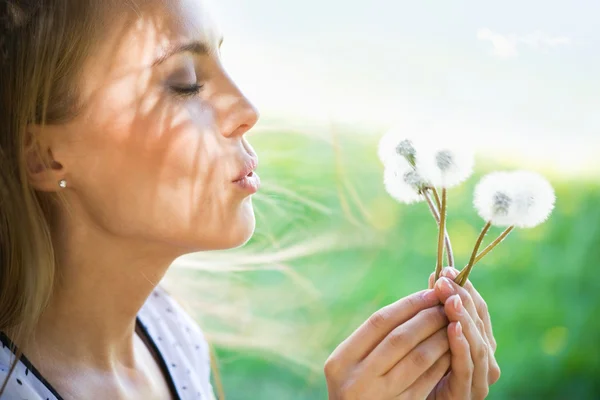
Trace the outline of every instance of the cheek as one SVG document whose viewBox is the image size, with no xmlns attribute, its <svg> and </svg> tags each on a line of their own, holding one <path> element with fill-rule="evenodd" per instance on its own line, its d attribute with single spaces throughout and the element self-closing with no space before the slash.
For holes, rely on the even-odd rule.
<svg viewBox="0 0 600 400">
<path fill-rule="evenodd" d="M 254 218 L 250 201 L 237 198 L 231 187 L 231 178 L 236 173 L 230 168 L 233 154 L 228 154 L 224 139 L 215 128 L 211 115 L 200 111 L 198 105 L 168 104 L 168 100 L 163 100 L 163 105 L 158 102 L 151 107 L 140 105 L 135 113 L 127 115 L 131 107 L 120 107 L 119 111 L 98 109 L 97 116 L 110 115 L 110 125 L 99 119 L 90 122 L 90 126 L 103 127 L 88 133 L 80 153 L 87 155 L 81 168 L 87 171 L 85 185 L 86 207 L 94 220 L 112 233 L 166 242 L 196 249 L 233 247 L 246 240 L 254 227 Z"/>
</svg>

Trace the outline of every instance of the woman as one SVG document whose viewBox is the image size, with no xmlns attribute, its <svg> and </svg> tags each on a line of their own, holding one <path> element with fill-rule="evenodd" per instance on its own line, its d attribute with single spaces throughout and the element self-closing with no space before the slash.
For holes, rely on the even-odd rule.
<svg viewBox="0 0 600 400">
<path fill-rule="evenodd" d="M 220 33 L 200 0 L 27 0 L 1 0 L 2 31 L 0 88 L 2 97 L 0 147 L 0 328 L 3 347 L 0 356 L 1 399 L 212 399 L 208 349 L 199 326 L 157 285 L 174 259 L 188 252 L 233 248 L 244 244 L 252 235 L 255 224 L 251 196 L 258 188 L 257 157 L 243 135 L 257 122 L 258 113 L 224 71 L 219 58 Z M 483 398 L 500 373 L 493 355 L 495 345 L 485 304 L 472 286 L 463 289 L 443 278 L 430 290 L 413 294 L 377 312 L 336 349 L 324 367 L 331 399 L 452 398 Z"/>
</svg>

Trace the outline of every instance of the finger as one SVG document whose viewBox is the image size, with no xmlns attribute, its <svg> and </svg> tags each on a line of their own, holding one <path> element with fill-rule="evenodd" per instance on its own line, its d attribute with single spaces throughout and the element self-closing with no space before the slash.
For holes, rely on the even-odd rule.
<svg viewBox="0 0 600 400">
<path fill-rule="evenodd" d="M 440 358 L 426 371 L 405 391 L 401 395 L 396 398 L 398 399 L 425 399 L 435 389 L 437 384 L 441 381 L 451 364 L 452 355 L 448 351 Z"/>
<path fill-rule="evenodd" d="M 474 303 L 478 314 L 483 323 L 487 338 L 493 351 L 495 351 L 497 346 L 493 333 L 491 319 L 489 313 L 487 304 L 483 298 L 473 285 L 468 279 L 463 288 L 469 293 Z M 443 270 L 442 275 L 447 277 L 453 280 L 458 274 L 458 270 L 448 267 Z"/>
<path fill-rule="evenodd" d="M 428 371 L 449 349 L 447 329 L 442 328 L 413 349 L 392 368 L 384 377 L 387 387 L 393 388 L 392 396 L 402 393 L 408 387 L 418 380 L 420 376 Z M 401 383 L 402 387 L 398 387 Z"/>
<path fill-rule="evenodd" d="M 479 316 L 474 301 L 467 290 L 446 277 L 442 277 L 436 282 L 435 289 L 439 296 L 441 301 L 444 302 L 451 296 L 456 294 L 460 296 L 462 302 L 465 308 L 475 323 L 483 338 L 487 341 L 487 336 L 483 322 Z"/>
<path fill-rule="evenodd" d="M 472 393 L 475 398 L 485 398 L 489 392 L 488 375 L 488 371 L 489 367 L 488 360 L 489 347 L 485 341 L 470 315 L 466 310 L 462 303 L 460 296 L 454 295 L 447 300 L 445 306 L 445 310 L 449 320 L 452 322 L 460 322 L 464 336 L 469 345 L 470 353 L 474 368 L 472 375 Z"/>
<path fill-rule="evenodd" d="M 400 361 L 417 348 L 419 344 L 445 327 L 449 323 L 442 306 L 437 306 L 422 311 L 413 318 L 398 327 L 385 337 L 377 347 L 366 357 L 362 363 L 367 370 L 372 371 L 378 376 L 386 374 Z M 416 364 L 421 364 L 426 360 L 424 355 Z M 418 352 L 413 354 L 417 357 L 422 353 Z M 420 371 L 419 372 L 424 372 L 430 365 Z M 432 365 L 435 360 L 431 360 Z"/>
<path fill-rule="evenodd" d="M 438 297 L 433 290 L 424 290 L 403 298 L 379 310 L 373 314 L 343 342 L 337 347 L 331 357 L 337 360 L 342 364 L 355 364 L 364 359 L 393 329 L 409 320 L 422 311 L 440 304 Z"/>
<path fill-rule="evenodd" d="M 431 289 L 433 288 L 435 281 L 434 283 L 435 277 L 435 273 L 432 273 L 429 277 L 428 284 L 428 288 Z"/>
<path fill-rule="evenodd" d="M 471 394 L 472 380 L 474 368 L 469 343 L 465 337 L 460 322 L 452 322 L 448 327 L 448 335 L 450 348 L 452 356 L 451 365 L 451 371 L 447 378 L 448 392 L 454 398 L 470 398 Z"/>
<path fill-rule="evenodd" d="M 494 355 L 497 345 L 496 341 L 493 335 L 491 320 L 486 302 L 468 279 L 463 288 L 470 296 L 480 320 L 481 320 L 483 325 L 484 337 L 490 348 L 488 359 L 489 368 L 488 375 L 488 382 L 492 384 L 498 381 L 500 377 L 501 371 L 497 361 Z M 458 274 L 458 272 L 455 268 L 446 267 L 442 272 L 442 276 L 448 277 L 453 281 Z M 466 307 L 468 301 L 461 298 Z M 481 325 L 477 321 L 477 323 L 481 332 Z"/>
</svg>

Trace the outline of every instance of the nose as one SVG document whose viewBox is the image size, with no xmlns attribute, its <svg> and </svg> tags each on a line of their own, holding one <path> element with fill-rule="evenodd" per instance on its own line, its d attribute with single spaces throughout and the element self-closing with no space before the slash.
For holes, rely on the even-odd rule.
<svg viewBox="0 0 600 400">
<path fill-rule="evenodd" d="M 221 82 L 222 87 L 214 105 L 216 113 L 216 117 L 218 125 L 223 136 L 228 137 L 242 136 L 256 124 L 259 118 L 259 113 L 257 109 L 241 91 L 228 74 L 224 72 Z"/>
</svg>

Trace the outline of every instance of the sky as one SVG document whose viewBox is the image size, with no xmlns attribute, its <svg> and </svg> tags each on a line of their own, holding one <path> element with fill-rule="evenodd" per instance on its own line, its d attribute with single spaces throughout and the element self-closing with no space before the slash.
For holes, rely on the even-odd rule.
<svg viewBox="0 0 600 400">
<path fill-rule="evenodd" d="M 600 98 L 600 28 L 596 20 L 600 12 L 600 1 L 507 0 L 500 2 L 469 0 L 456 1 L 352 0 L 212 0 L 212 8 L 225 37 L 223 52 L 225 66 L 240 87 L 258 107 L 266 121 L 271 115 L 293 121 L 354 124 L 382 128 L 393 127 L 434 137 L 447 136 L 453 140 L 468 141 L 485 151 L 529 158 L 533 164 L 542 163 L 572 173 L 600 171 Z"/>
</svg>

